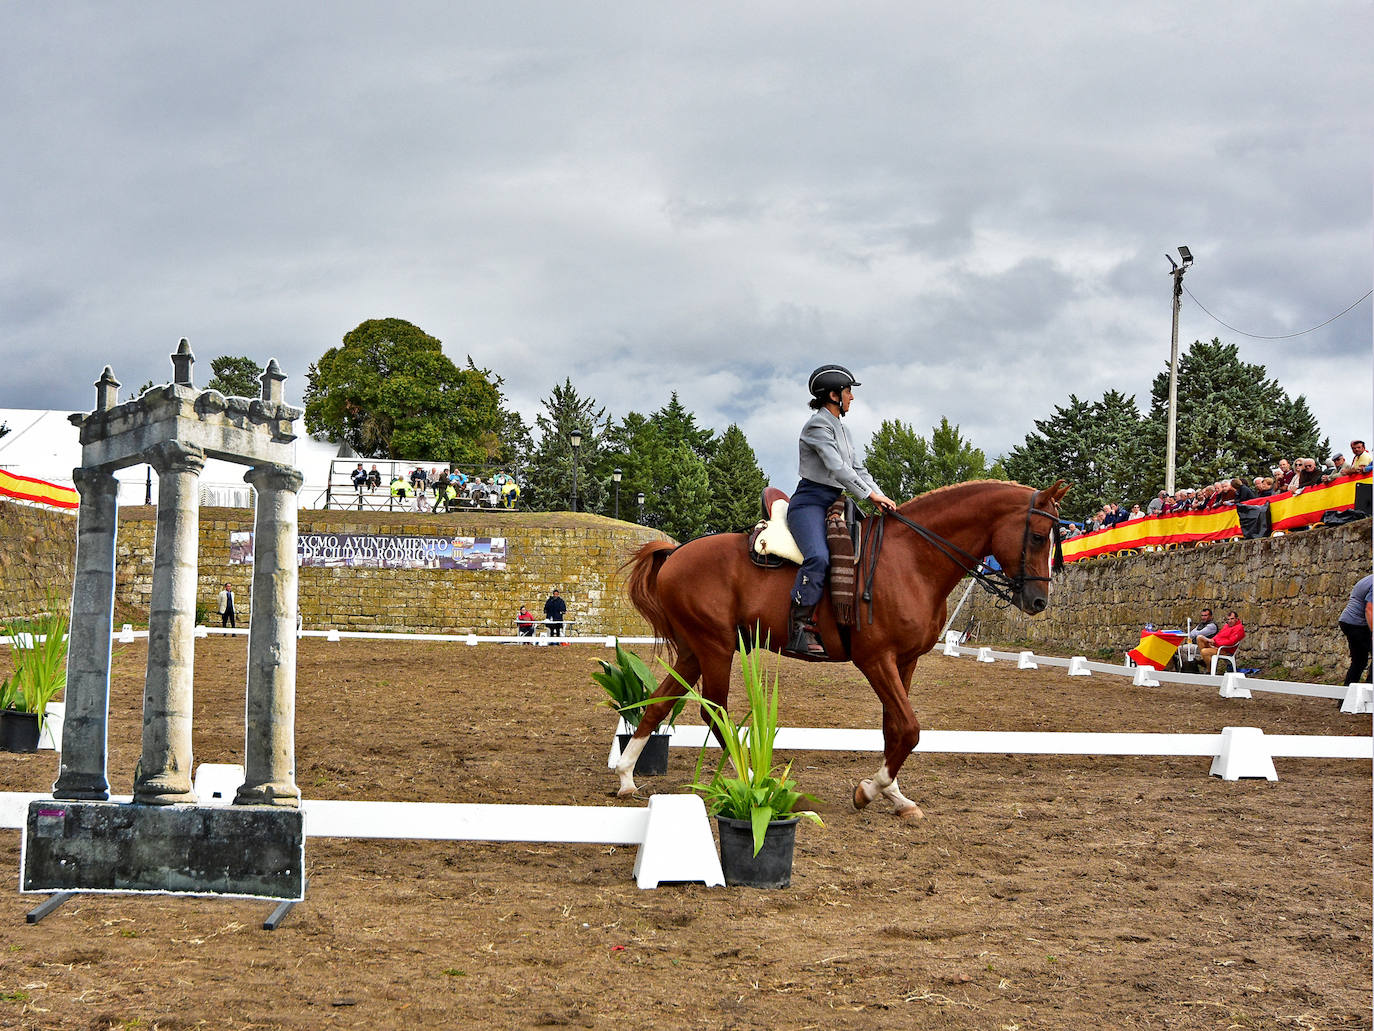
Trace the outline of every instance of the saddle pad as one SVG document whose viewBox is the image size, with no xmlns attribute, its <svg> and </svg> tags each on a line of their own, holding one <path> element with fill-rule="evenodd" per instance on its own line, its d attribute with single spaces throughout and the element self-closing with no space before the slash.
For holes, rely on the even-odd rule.
<svg viewBox="0 0 1374 1031">
<path fill-rule="evenodd" d="M 766 525 L 758 531 L 753 544 L 754 549 L 758 554 L 777 557 L 799 565 L 805 560 L 786 523 L 788 504 L 786 500 L 774 500 Z"/>
</svg>

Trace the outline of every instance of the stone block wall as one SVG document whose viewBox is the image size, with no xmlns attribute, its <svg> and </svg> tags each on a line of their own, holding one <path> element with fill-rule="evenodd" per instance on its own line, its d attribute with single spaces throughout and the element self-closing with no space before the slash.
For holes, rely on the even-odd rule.
<svg viewBox="0 0 1374 1031">
<path fill-rule="evenodd" d="M 299 606 L 305 628 L 385 632 L 514 634 L 516 614 L 522 601 L 541 619 L 543 602 L 554 587 L 561 589 L 575 633 L 643 635 L 651 631 L 629 602 L 618 567 L 644 542 L 664 537 L 656 530 L 595 515 L 563 513 L 479 512 L 439 515 L 301 510 L 300 532 L 506 538 L 506 570 L 377 569 L 303 567 L 299 577 Z M 254 530 L 251 509 L 200 508 L 199 604 L 208 623 L 217 626 L 216 599 L 225 581 L 234 584 L 240 627 L 246 626 L 251 604 L 251 566 L 229 564 L 230 532 Z M 151 592 L 155 508 L 121 508 L 117 546 L 117 599 L 146 615 Z"/>
<path fill-rule="evenodd" d="M 1104 656 L 1117 663 L 1138 641 L 1142 626 L 1178 627 L 1208 604 L 1219 617 L 1234 607 L 1247 629 L 1240 665 L 1321 682 L 1337 683 L 1349 662 L 1345 640 L 1335 624 L 1355 582 L 1371 571 L 1371 520 L 1361 520 L 1336 528 L 1319 527 L 1279 537 L 1229 542 L 1133 555 L 1101 558 L 1071 563 L 1054 579 L 1049 612 L 1034 618 L 1009 608 L 976 586 L 953 628 L 962 630 L 975 618 L 979 643 L 1036 649 L 1046 654 Z M 964 590 L 961 585 L 950 598 L 951 610 Z"/>
<path fill-rule="evenodd" d="M 52 597 L 59 598 L 64 608 L 69 605 L 74 567 L 76 519 L 74 514 L 57 509 L 0 501 L 0 619 L 22 618 L 45 611 Z"/>
</svg>

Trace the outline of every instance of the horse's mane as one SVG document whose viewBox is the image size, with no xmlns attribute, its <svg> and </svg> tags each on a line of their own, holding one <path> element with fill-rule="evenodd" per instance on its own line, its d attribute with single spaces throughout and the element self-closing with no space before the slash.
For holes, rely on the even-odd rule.
<svg viewBox="0 0 1374 1031">
<path fill-rule="evenodd" d="M 958 483 L 938 487 L 919 495 L 904 504 L 911 505 L 940 499 L 942 495 L 958 492 L 966 492 L 976 487 L 1016 487 L 1034 491 L 1034 489 L 1015 481 L 995 480 L 985 480 L 961 481 Z"/>
</svg>

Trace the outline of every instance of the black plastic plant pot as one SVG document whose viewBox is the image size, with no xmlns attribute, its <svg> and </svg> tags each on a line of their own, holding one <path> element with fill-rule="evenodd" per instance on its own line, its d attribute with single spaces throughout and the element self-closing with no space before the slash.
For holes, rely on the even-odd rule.
<svg viewBox="0 0 1374 1031">
<path fill-rule="evenodd" d="M 671 735 L 664 733 L 654 733 L 649 735 L 644 748 L 636 762 L 633 773 L 637 776 L 661 776 L 667 774 L 669 741 Z M 632 734 L 618 734 L 622 754 L 631 740 Z"/>
<path fill-rule="evenodd" d="M 793 863 L 796 829 L 801 817 L 770 822 L 766 829 L 762 849 L 754 856 L 751 821 L 717 816 L 721 862 L 726 885 L 770 889 L 789 888 Z"/>
<path fill-rule="evenodd" d="M 40 729 L 38 714 L 6 709 L 0 711 L 0 751 L 27 753 L 37 751 Z"/>
</svg>

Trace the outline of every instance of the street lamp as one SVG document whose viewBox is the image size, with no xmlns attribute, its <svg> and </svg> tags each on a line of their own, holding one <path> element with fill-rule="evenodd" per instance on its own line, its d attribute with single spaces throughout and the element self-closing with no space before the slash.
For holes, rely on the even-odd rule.
<svg viewBox="0 0 1374 1031">
<path fill-rule="evenodd" d="M 617 467 L 613 469 L 612 476 L 614 487 L 614 518 L 619 520 L 619 503 L 618 499 L 619 493 L 619 488 L 622 478 L 622 469 Z"/>
<path fill-rule="evenodd" d="M 1166 253 L 1166 257 L 1172 267 L 1171 274 L 1174 282 L 1173 290 L 1171 349 L 1167 438 L 1166 447 L 1166 469 L 1165 492 L 1171 496 L 1175 491 L 1175 479 L 1177 424 L 1178 327 L 1182 290 L 1182 277 L 1194 261 L 1188 246 L 1179 245 L 1178 251 L 1183 264 L 1176 263 L 1172 256 Z"/>
<path fill-rule="evenodd" d="M 639 512 L 638 517 L 638 521 L 641 525 L 643 522 L 643 512 L 645 501 L 645 493 L 641 491 L 637 493 L 637 500 Z"/>
<path fill-rule="evenodd" d="M 571 508 L 572 512 L 577 512 L 577 482 L 578 452 L 582 443 L 583 435 L 581 428 L 573 427 L 570 432 L 569 439 L 572 450 L 572 479 Z"/>
</svg>

